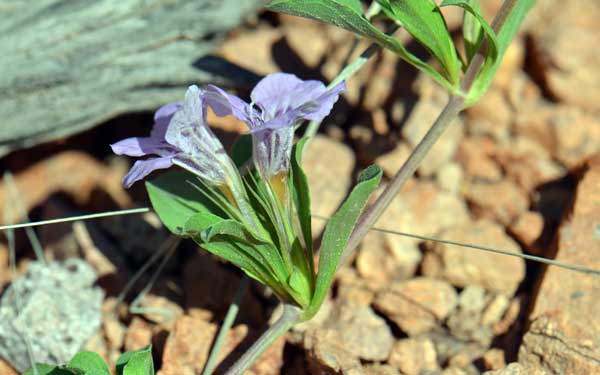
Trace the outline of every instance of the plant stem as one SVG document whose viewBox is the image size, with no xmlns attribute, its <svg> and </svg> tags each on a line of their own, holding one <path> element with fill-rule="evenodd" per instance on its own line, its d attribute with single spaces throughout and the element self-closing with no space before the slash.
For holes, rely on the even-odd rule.
<svg viewBox="0 0 600 375">
<path fill-rule="evenodd" d="M 213 373 L 219 354 L 225 342 L 226 337 L 236 318 L 239 308 L 241 300 L 244 294 L 245 289 L 248 283 L 248 277 L 244 275 L 235 294 L 232 302 L 229 307 L 214 343 L 208 359 L 203 371 L 201 375 L 209 375 Z"/>
<path fill-rule="evenodd" d="M 405 162 L 378 198 L 364 213 L 359 220 L 349 239 L 338 266 L 339 268 L 358 246 L 367 233 L 375 224 L 394 198 L 414 173 L 440 136 L 464 108 L 465 100 L 464 95 L 468 92 L 476 78 L 478 73 L 482 66 L 485 59 L 484 52 L 487 48 L 487 42 L 484 42 L 472 60 L 461 82 L 461 89 L 462 95 L 451 94 L 446 105 L 436 120 Z M 497 34 L 517 0 L 505 0 L 492 23 L 492 27 Z"/>
<path fill-rule="evenodd" d="M 300 320 L 302 311 L 294 305 L 284 304 L 283 307 L 283 312 L 280 318 L 263 333 L 259 338 L 236 362 L 226 373 L 226 375 L 242 375 L 260 356 L 264 351 L 280 337 L 284 334 L 294 325 Z"/>
</svg>

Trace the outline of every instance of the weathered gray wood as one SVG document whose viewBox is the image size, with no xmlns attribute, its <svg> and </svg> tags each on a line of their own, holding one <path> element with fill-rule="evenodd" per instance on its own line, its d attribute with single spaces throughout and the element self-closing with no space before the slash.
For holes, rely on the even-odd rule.
<svg viewBox="0 0 600 375">
<path fill-rule="evenodd" d="M 227 85 L 241 84 L 253 76 L 242 73 L 222 75 L 209 72 L 220 67 L 214 60 L 203 59 L 214 47 L 216 40 L 225 32 L 256 11 L 262 1 L 253 0 L 0 0 L 0 157 L 14 149 L 27 147 L 78 132 L 125 112 L 152 110 L 165 103 L 180 99 L 187 84 L 210 82 Z"/>
</svg>

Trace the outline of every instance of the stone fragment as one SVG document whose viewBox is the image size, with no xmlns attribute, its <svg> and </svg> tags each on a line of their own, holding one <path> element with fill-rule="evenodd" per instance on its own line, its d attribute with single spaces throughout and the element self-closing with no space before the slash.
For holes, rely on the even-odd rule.
<svg viewBox="0 0 600 375">
<path fill-rule="evenodd" d="M 161 370 L 161 374 L 166 375 L 193 375 L 201 372 L 206 361 L 212 344 L 213 338 L 217 331 L 217 326 L 211 323 L 188 316 L 182 316 L 176 322 L 166 341 L 162 359 L 163 364 Z"/>
<path fill-rule="evenodd" d="M 480 100 L 477 104 L 467 110 L 467 124 L 470 135 L 479 136 L 488 136 L 498 142 L 505 141 L 509 138 L 511 129 L 510 130 L 513 114 L 512 109 L 507 101 L 503 92 L 498 88 L 492 86 Z"/>
<path fill-rule="evenodd" d="M 485 306 L 486 300 L 485 289 L 479 286 L 473 285 L 467 285 L 459 295 L 458 304 L 461 310 L 469 312 L 481 312 Z"/>
<path fill-rule="evenodd" d="M 532 211 L 526 211 L 519 216 L 518 219 L 509 226 L 509 230 L 512 236 L 525 246 L 526 250 L 531 253 L 538 254 L 540 251 L 536 243 L 542 234 L 544 226 L 544 218 L 540 213 Z"/>
<path fill-rule="evenodd" d="M 494 182 L 499 181 L 502 177 L 502 172 L 499 166 L 493 159 L 496 153 L 497 144 L 491 138 L 487 137 L 468 137 L 461 141 L 456 154 L 456 159 L 463 167 L 467 176 L 475 181 Z"/>
<path fill-rule="evenodd" d="M 153 330 L 151 325 L 143 319 L 137 316 L 134 316 L 125 334 L 124 343 L 124 347 L 125 351 L 133 351 L 138 350 L 152 343 Z"/>
<path fill-rule="evenodd" d="M 307 349 L 308 365 L 310 373 L 328 375 L 335 375 L 339 374 L 352 375 L 357 375 L 364 374 L 360 361 L 349 353 L 345 348 L 339 331 L 330 329 L 310 331 L 305 337 L 304 346 Z"/>
<path fill-rule="evenodd" d="M 353 151 L 344 144 L 322 136 L 316 136 L 308 145 L 304 152 L 302 164 L 307 175 L 311 191 L 311 212 L 326 217 L 330 217 L 344 200 L 353 183 L 352 178 L 352 171 L 355 163 Z M 313 220 L 313 236 L 318 235 L 324 227 L 324 220 Z"/>
<path fill-rule="evenodd" d="M 0 359 L 0 374 L 7 375 L 18 375 L 17 371 L 13 369 L 10 365 L 1 358 Z"/>
<path fill-rule="evenodd" d="M 497 294 L 492 300 L 489 304 L 484 311 L 482 315 L 481 322 L 484 325 L 491 325 L 495 324 L 501 320 L 510 304 L 510 300 L 506 296 L 502 294 Z"/>
<path fill-rule="evenodd" d="M 506 366 L 505 357 L 504 351 L 500 349 L 496 348 L 492 348 L 486 352 L 483 356 L 483 362 L 486 370 L 498 370 L 503 368 Z"/>
<path fill-rule="evenodd" d="M 139 302 L 140 313 L 148 320 L 158 324 L 168 324 L 174 322 L 179 316 L 183 315 L 183 310 L 181 306 L 165 297 L 153 294 L 146 294 Z"/>
<path fill-rule="evenodd" d="M 254 30 L 247 30 L 232 37 L 227 39 L 220 47 L 218 51 L 219 55 L 228 61 L 256 73 L 265 75 L 271 73 L 279 71 L 279 68 L 272 58 L 272 46 L 281 36 L 280 31 L 273 28 L 266 27 L 262 27 Z M 252 55 L 252 59 L 247 57 Z"/>
<path fill-rule="evenodd" d="M 506 367 L 501 369 L 491 371 L 487 371 L 482 374 L 484 375 L 548 375 L 548 373 L 538 368 L 533 368 L 516 362 L 510 364 Z"/>
<path fill-rule="evenodd" d="M 550 125 L 556 141 L 553 155 L 564 164 L 568 167 L 572 168 L 577 166 L 585 159 L 593 155 L 598 155 L 600 151 L 600 120 L 594 116 L 574 107 L 561 106 L 557 108 L 554 114 L 550 119 Z"/>
<path fill-rule="evenodd" d="M 439 366 L 437 362 L 436 350 L 432 341 L 426 338 L 408 338 L 397 341 L 393 348 L 390 358 L 389 363 L 394 366 L 400 369 L 401 372 L 406 375 L 418 375 L 426 371 L 432 371 L 439 370 Z"/>
<path fill-rule="evenodd" d="M 467 199 L 471 204 L 472 210 L 477 218 L 482 218 L 495 219 L 504 224 L 508 224 L 517 218 L 523 212 L 527 210 L 529 202 L 523 191 L 517 185 L 511 181 L 505 179 L 496 183 L 491 183 L 475 182 L 465 187 L 464 193 Z"/>
<path fill-rule="evenodd" d="M 532 322 L 519 350 L 519 363 L 544 369 L 548 374 L 591 374 L 600 373 L 600 347 L 596 344 L 600 333 L 600 323 L 597 318 L 600 314 L 600 306 L 597 302 L 600 298 L 600 290 L 597 284 L 597 278 L 556 267 L 549 267 L 546 271 L 540 286 L 536 293 L 537 297 L 529 317 Z M 598 219 L 600 215 L 600 161 L 593 159 L 578 186 L 573 210 L 569 220 L 562 225 L 559 232 L 558 251 L 555 259 L 562 262 L 580 265 L 594 269 L 600 268 L 600 240 Z"/>
<path fill-rule="evenodd" d="M 488 290 L 512 296 L 525 274 L 525 265 L 522 259 L 493 253 L 467 250 L 459 247 L 442 244 L 436 244 L 433 249 L 441 259 L 441 269 L 440 274 L 452 284 L 459 287 L 465 287 L 469 285 L 478 285 Z M 504 231 L 503 227 L 493 222 L 486 220 L 481 220 L 465 225 L 457 226 L 446 231 L 442 234 L 442 238 L 459 242 L 473 244 L 478 244 L 510 251 L 521 252 L 519 247 Z"/>
<path fill-rule="evenodd" d="M 449 192 L 453 194 L 457 194 L 461 189 L 463 182 L 464 175 L 464 171 L 462 167 L 459 163 L 451 162 L 446 164 L 439 169 L 436 174 L 436 182 L 439 187 L 444 191 Z"/>
<path fill-rule="evenodd" d="M 538 11 L 537 19 L 532 16 L 531 41 L 528 56 L 538 77 L 544 84 L 553 96 L 560 101 L 592 111 L 597 112 L 600 108 L 598 98 L 600 98 L 600 80 L 594 68 L 600 64 L 600 52 L 595 48 L 586 48 L 596 43 L 599 30 L 597 20 L 600 15 L 600 7 L 598 3 L 555 1 Z"/>
<path fill-rule="evenodd" d="M 457 294 L 453 287 L 441 280 L 419 277 L 406 281 L 392 283 L 389 288 L 384 290 L 378 294 L 374 303 L 375 308 L 387 316 L 405 332 L 412 336 L 428 331 L 433 328 L 450 314 L 457 304 Z"/>
<path fill-rule="evenodd" d="M 402 375 L 397 369 L 390 365 L 382 364 L 372 364 L 370 365 L 365 365 L 364 368 L 364 374 L 367 375 Z"/>
<path fill-rule="evenodd" d="M 330 318 L 324 325 L 328 329 L 334 329 L 339 332 L 343 348 L 354 357 L 369 361 L 384 361 L 388 359 L 394 341 L 391 330 L 383 319 L 375 314 L 369 306 L 359 306 L 351 304 L 343 304 L 333 311 Z"/>
<path fill-rule="evenodd" d="M 58 364 L 67 363 L 100 328 L 103 293 L 101 289 L 93 286 L 97 277 L 90 265 L 79 259 L 69 259 L 61 263 L 55 262 L 47 264 L 36 262 L 29 263 L 25 275 L 15 279 L 2 296 L 0 303 L 0 356 L 8 361 L 16 370 L 23 372 L 30 367 L 24 335 L 29 339 L 33 356 L 39 363 Z"/>
<path fill-rule="evenodd" d="M 107 343 L 110 349 L 120 350 L 124 344 L 125 334 L 125 326 L 112 314 L 105 314 L 103 321 L 103 328 Z"/>
<path fill-rule="evenodd" d="M 402 280 L 413 276 L 422 258 L 421 253 L 414 241 L 412 240 L 386 233 L 371 231 L 365 238 L 358 253 L 356 261 L 356 269 L 361 276 L 373 282 L 382 287 L 388 282 L 392 280 Z"/>
</svg>

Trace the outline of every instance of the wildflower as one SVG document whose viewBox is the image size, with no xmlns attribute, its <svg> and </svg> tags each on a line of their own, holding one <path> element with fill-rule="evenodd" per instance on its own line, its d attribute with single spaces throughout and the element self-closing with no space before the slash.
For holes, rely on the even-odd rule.
<svg viewBox="0 0 600 375">
<path fill-rule="evenodd" d="M 345 90 L 345 82 L 340 83 L 329 91 L 322 82 L 313 80 L 303 81 L 292 74 L 280 73 L 275 73 L 267 76 L 258 83 L 251 93 L 251 103 L 249 104 L 217 87 L 211 84 L 207 90 L 207 102 L 218 116 L 225 116 L 231 114 L 248 124 L 253 140 L 253 157 L 255 165 L 263 179 L 280 186 L 288 171 L 295 127 L 305 120 L 321 121 L 330 112 L 340 93 Z"/>
<path fill-rule="evenodd" d="M 137 157 L 151 155 L 159 156 L 137 161 L 123 180 L 124 186 L 129 187 L 135 182 L 142 179 L 155 170 L 168 168 L 175 164 L 197 175 L 210 184 L 219 187 L 229 185 L 239 180 L 236 169 L 220 142 L 208 127 L 206 123 L 206 105 L 203 92 L 196 85 L 188 87 L 183 104 L 179 102 L 168 104 L 162 107 L 154 115 L 155 124 L 149 137 L 135 137 L 126 139 L 110 145 L 114 153 Z"/>
</svg>

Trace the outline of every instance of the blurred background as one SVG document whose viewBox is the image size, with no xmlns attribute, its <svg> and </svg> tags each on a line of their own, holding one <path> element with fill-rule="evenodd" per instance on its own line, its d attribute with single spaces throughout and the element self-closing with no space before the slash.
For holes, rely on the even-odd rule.
<svg viewBox="0 0 600 375">
<path fill-rule="evenodd" d="M 154 109 L 183 97 L 187 85 L 213 83 L 246 97 L 260 77 L 279 70 L 328 83 L 369 45 L 346 31 L 310 20 L 267 12 L 260 0 L 86 1 L 1 1 L 0 6 L 0 172 L 0 224 L 42 220 L 150 205 L 142 182 L 123 190 L 121 180 L 134 160 L 113 155 L 108 144 L 127 137 L 149 134 Z M 461 114 L 377 224 L 381 228 L 465 242 L 546 257 L 600 269 L 600 52 L 596 47 L 600 26 L 600 2 L 539 0 L 507 52 L 492 85 L 479 103 Z M 276 343 L 253 368 L 253 374 L 484 374 L 600 374 L 599 279 L 508 257 L 375 231 L 368 235 L 353 261 L 339 272 L 333 294 L 317 318 Z M 200 374 L 217 330 L 238 285 L 241 273 L 184 241 L 166 262 L 150 291 L 132 310 L 132 300 L 150 283 L 159 263 L 152 265 L 113 315 L 117 297 L 128 281 L 169 237 L 157 217 L 151 213 L 37 227 L 34 233 L 48 261 L 82 258 L 93 272 L 89 282 L 81 286 L 99 306 L 86 312 L 97 323 L 89 333 L 60 335 L 53 345 L 81 346 L 98 352 L 112 364 L 122 352 L 152 344 L 156 367 L 162 375 Z M 446 104 L 446 91 L 386 50 L 375 55 L 348 83 L 348 89 L 308 148 L 303 162 L 311 184 L 313 213 L 330 216 L 351 188 L 360 169 L 377 163 L 390 179 Z M 16 374 L 26 363 L 24 342 L 6 324 L 18 314 L 6 293 L 13 278 L 31 278 L 36 246 L 24 230 L 15 231 L 17 273 L 10 272 L 8 234 L 0 240 L 0 374 Z M 259 334 L 277 303 L 267 291 L 251 283 L 223 354 L 222 370 Z M 40 333 L 65 317 L 47 305 L 66 277 L 55 282 L 25 283 L 24 311 L 46 311 L 47 319 L 39 319 Z M 227 148 L 246 126 L 232 118 L 218 118 L 211 113 L 208 120 Z M 42 339 L 33 346 L 40 357 L 58 361 L 71 355 L 47 348 Z M 444 12 L 450 28 L 459 40 L 462 12 L 452 9 Z M 410 50 L 425 58 L 428 54 L 401 31 L 397 35 Z M 502 1 L 481 1 L 486 19 L 491 20 Z M 314 220 L 314 235 L 317 241 L 324 222 Z M 70 315 L 74 320 L 88 316 L 76 310 Z M 63 303 L 86 304 L 66 297 Z"/>
</svg>

